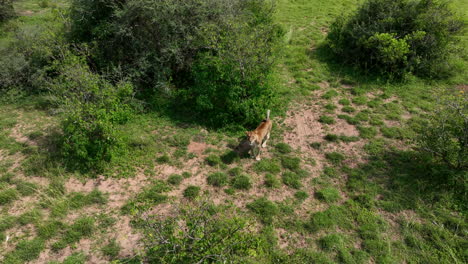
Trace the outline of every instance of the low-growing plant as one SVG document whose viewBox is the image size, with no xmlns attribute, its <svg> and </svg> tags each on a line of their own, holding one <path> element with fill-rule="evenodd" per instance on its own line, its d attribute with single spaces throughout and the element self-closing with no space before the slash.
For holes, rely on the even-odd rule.
<svg viewBox="0 0 468 264">
<path fill-rule="evenodd" d="M 5 263 L 15 263 L 28 262 L 34 260 L 39 257 L 40 252 L 45 248 L 44 240 L 37 238 L 30 240 L 22 240 L 18 242 L 14 250 L 5 255 L 4 259 Z"/>
<path fill-rule="evenodd" d="M 337 102 L 341 105 L 346 106 L 350 105 L 350 100 L 348 99 L 341 99 Z"/>
<path fill-rule="evenodd" d="M 246 190 L 250 189 L 252 185 L 250 176 L 243 174 L 233 178 L 231 185 L 236 189 Z"/>
<path fill-rule="evenodd" d="M 290 153 L 293 150 L 291 146 L 285 143 L 279 143 L 275 145 L 275 148 L 279 153 L 286 154 Z"/>
<path fill-rule="evenodd" d="M 317 191 L 315 193 L 316 198 L 325 202 L 330 203 L 338 201 L 340 199 L 340 195 L 338 190 L 334 188 L 330 187 L 329 188 L 325 188 Z"/>
<path fill-rule="evenodd" d="M 328 90 L 324 95 L 323 93 L 322 98 L 325 99 L 330 99 L 339 95 L 339 93 L 335 90 Z"/>
<path fill-rule="evenodd" d="M 295 198 L 301 201 L 302 201 L 308 198 L 310 196 L 306 193 L 308 192 L 302 191 L 297 191 L 294 195 Z"/>
<path fill-rule="evenodd" d="M 377 134 L 377 129 L 374 127 L 358 126 L 357 128 L 360 134 L 360 137 L 366 139 L 370 139 L 376 136 Z"/>
<path fill-rule="evenodd" d="M 221 187 L 227 185 L 228 181 L 228 175 L 222 172 L 216 172 L 211 174 L 207 177 L 207 180 L 208 184 L 218 187 Z"/>
<path fill-rule="evenodd" d="M 0 190 L 0 205 L 4 205 L 10 203 L 18 198 L 18 193 L 15 189 L 11 188 L 6 188 L 8 189 Z"/>
<path fill-rule="evenodd" d="M 330 116 L 328 116 L 322 115 L 321 117 L 320 115 L 319 122 L 326 124 L 334 124 L 335 122 L 334 118 Z"/>
<path fill-rule="evenodd" d="M 341 110 L 344 112 L 348 113 L 352 113 L 356 111 L 356 109 L 350 106 L 344 106 Z"/>
<path fill-rule="evenodd" d="M 344 238 L 342 235 L 338 234 L 331 234 L 323 237 L 319 240 L 319 245 L 325 250 L 331 251 L 335 251 L 341 249 L 344 245 Z"/>
<path fill-rule="evenodd" d="M 282 173 L 282 180 L 284 184 L 292 188 L 297 189 L 301 188 L 302 187 L 301 178 L 298 174 L 290 171 L 289 171 Z"/>
<path fill-rule="evenodd" d="M 144 262 L 151 263 L 202 263 L 211 261 L 215 263 L 225 262 L 234 259 L 238 259 L 242 262 L 243 259 L 251 255 L 252 252 L 261 252 L 262 242 L 252 229 L 248 227 L 251 225 L 247 220 L 227 210 L 228 209 L 219 208 L 210 203 L 203 201 L 195 204 L 185 205 L 181 205 L 179 209 L 180 213 L 174 216 L 166 217 L 150 216 L 143 219 L 142 223 L 144 235 L 142 239 L 145 251 Z"/>
<path fill-rule="evenodd" d="M 334 134 L 328 134 L 324 137 L 325 139 L 325 140 L 333 142 L 335 142 L 339 140 L 339 136 Z"/>
<path fill-rule="evenodd" d="M 343 154 L 336 152 L 329 152 L 331 153 L 326 153 L 325 156 L 327 159 L 328 160 L 334 164 L 340 164 L 344 159 L 345 161 L 345 156 Z"/>
<path fill-rule="evenodd" d="M 190 185 L 184 190 L 183 194 L 185 198 L 193 200 L 194 199 L 199 195 L 200 191 L 200 187 L 198 186 Z"/>
<path fill-rule="evenodd" d="M 120 251 L 120 246 L 116 241 L 116 239 L 111 239 L 106 245 L 101 248 L 102 253 L 107 256 L 113 259 L 117 257 Z"/>
<path fill-rule="evenodd" d="M 285 156 L 281 158 L 281 163 L 283 167 L 283 168 L 288 169 L 294 171 L 298 171 L 300 168 L 301 161 L 300 158 L 296 157 L 293 157 Z"/>
<path fill-rule="evenodd" d="M 276 188 L 280 187 L 280 183 L 278 179 L 275 175 L 268 173 L 264 175 L 266 176 L 265 177 L 264 182 L 265 186 L 269 187 L 270 188 Z"/>
<path fill-rule="evenodd" d="M 215 154 L 211 154 L 205 158 L 206 163 L 211 166 L 216 166 L 221 164 L 222 162 L 221 158 L 217 155 Z"/>
<path fill-rule="evenodd" d="M 263 223 L 267 224 L 271 224 L 273 222 L 273 218 L 277 215 L 279 211 L 277 205 L 266 198 L 262 197 L 248 204 L 247 205 L 248 210 L 249 209 L 257 215 Z"/>
<path fill-rule="evenodd" d="M 270 173 L 275 174 L 279 173 L 281 170 L 281 168 L 276 159 L 263 159 L 260 161 L 255 163 L 254 166 L 254 170 L 257 172 L 266 172 Z"/>
<path fill-rule="evenodd" d="M 176 186 L 180 184 L 182 182 L 183 178 L 181 175 L 177 174 L 172 174 L 168 177 L 167 181 L 169 184 L 176 185 Z"/>
</svg>

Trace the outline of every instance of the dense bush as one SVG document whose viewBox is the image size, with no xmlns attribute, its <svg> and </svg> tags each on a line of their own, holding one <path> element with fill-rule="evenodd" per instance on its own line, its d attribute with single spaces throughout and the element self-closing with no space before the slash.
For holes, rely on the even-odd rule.
<svg viewBox="0 0 468 264">
<path fill-rule="evenodd" d="M 262 242 L 249 226 L 247 220 L 235 215 L 227 214 L 226 210 L 215 207 L 211 204 L 204 202 L 193 205 L 180 207 L 180 213 L 173 217 L 164 218 L 150 217 L 144 220 L 144 231 L 145 235 L 143 240 L 146 251 L 145 260 L 146 263 L 250 263 L 249 259 L 253 258 L 262 254 L 261 246 Z"/>
<path fill-rule="evenodd" d="M 0 23 L 4 22 L 14 17 L 15 17 L 15 13 L 12 2 L 11 0 L 0 0 Z"/>
<path fill-rule="evenodd" d="M 410 72 L 418 75 L 432 77 L 441 76 L 448 73 L 447 61 L 455 35 L 462 30 L 463 22 L 456 18 L 445 1 L 425 0 L 367 0 L 351 17 L 340 17 L 332 26 L 328 38 L 329 45 L 334 53 L 347 62 L 369 71 L 375 71 L 388 77 L 399 78 Z"/>
<path fill-rule="evenodd" d="M 175 102 L 190 106 L 190 111 L 194 110 L 213 125 L 223 125 L 234 122 L 242 125 L 251 124 L 264 117 L 266 108 L 271 107 L 274 102 L 274 94 L 269 81 L 273 64 L 274 51 L 282 31 L 273 21 L 271 1 L 265 0 L 191 0 L 187 1 L 175 0 L 151 1 L 153 0 L 105 1 L 73 0 L 71 7 L 71 23 L 70 38 L 76 42 L 87 42 L 92 46 L 94 62 L 101 69 L 113 68 L 123 72 L 138 84 L 139 92 L 154 103 L 164 98 L 179 98 Z"/>
<path fill-rule="evenodd" d="M 419 147 L 450 166 L 457 169 L 468 169 L 468 96 L 462 89 L 454 95 L 446 96 L 441 102 L 438 108 L 430 117 L 429 123 L 422 128 L 418 139 Z"/>
<path fill-rule="evenodd" d="M 116 126 L 127 121 L 132 112 L 129 101 L 133 91 L 132 85 L 126 82 L 122 82 L 115 85 L 111 84 L 98 75 L 91 73 L 78 56 L 72 56 L 62 65 L 61 74 L 55 79 L 53 90 L 63 100 L 65 117 L 61 123 L 63 134 L 61 145 L 61 151 L 71 167 L 79 169 L 101 169 L 106 162 L 110 162 L 117 153 L 122 152 L 121 137 Z"/>
</svg>

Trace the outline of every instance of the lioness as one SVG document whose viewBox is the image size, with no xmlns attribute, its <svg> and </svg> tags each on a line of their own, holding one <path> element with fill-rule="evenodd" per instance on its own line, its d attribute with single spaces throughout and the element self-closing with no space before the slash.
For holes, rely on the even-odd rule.
<svg viewBox="0 0 468 264">
<path fill-rule="evenodd" d="M 249 141 L 250 145 L 250 150 L 251 154 L 256 160 L 260 160 L 260 149 L 256 154 L 254 150 L 258 146 L 265 148 L 267 142 L 270 137 L 270 134 L 272 126 L 272 122 L 270 119 L 270 110 L 267 110 L 267 115 L 266 119 L 262 121 L 260 125 L 253 131 L 248 131 L 246 132 L 248 141 Z"/>
</svg>

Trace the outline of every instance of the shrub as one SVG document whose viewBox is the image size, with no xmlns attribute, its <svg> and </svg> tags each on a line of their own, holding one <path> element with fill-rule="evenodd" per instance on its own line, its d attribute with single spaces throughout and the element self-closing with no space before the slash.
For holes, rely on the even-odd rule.
<svg viewBox="0 0 468 264">
<path fill-rule="evenodd" d="M 417 139 L 418 144 L 420 149 L 430 154 L 435 158 L 454 168 L 461 170 L 468 168 L 468 95 L 462 90 L 454 95 L 440 96 L 443 98 L 440 102 L 435 112 L 431 114 L 429 122 L 421 128 L 420 135 Z"/>
<path fill-rule="evenodd" d="M 207 262 L 220 263 L 235 259 L 242 263 L 247 262 L 243 259 L 251 255 L 254 252 L 258 253 L 262 251 L 262 242 L 249 226 L 247 220 L 236 215 L 224 209 L 218 208 L 211 204 L 204 202 L 193 205 L 183 206 L 177 211 L 181 212 L 175 216 L 167 217 L 159 217 L 153 216 L 147 217 L 142 225 L 144 234 L 143 243 L 145 251 L 144 258 L 144 263 L 203 263 Z"/>
<path fill-rule="evenodd" d="M 374 70 L 388 77 L 395 77 L 399 78 L 408 73 L 427 76 L 439 76 L 448 72 L 442 65 L 447 64 L 448 58 L 455 35 L 462 30 L 463 22 L 454 16 L 453 12 L 448 8 L 448 2 L 427 0 L 418 1 L 414 0 L 368 0 L 354 13 L 348 17 L 340 17 L 332 25 L 327 38 L 328 44 L 332 51 L 342 59 L 367 70 Z"/>
<path fill-rule="evenodd" d="M 200 187 L 192 185 L 190 185 L 185 189 L 183 194 L 185 198 L 190 199 L 194 199 L 198 196 L 200 191 Z"/>
<path fill-rule="evenodd" d="M 64 101 L 65 117 L 61 124 L 63 135 L 61 142 L 61 152 L 70 168 L 85 170 L 101 170 L 105 164 L 111 162 L 113 158 L 121 153 L 123 148 L 122 139 L 116 126 L 126 122 L 132 113 L 129 101 L 133 92 L 132 86 L 128 83 L 124 82 L 112 85 L 101 77 L 89 71 L 80 58 L 70 56 L 69 61 L 64 64 L 61 75 L 56 78 L 53 89 Z"/>
<path fill-rule="evenodd" d="M 282 35 L 282 30 L 274 23 L 272 7 L 267 0 L 232 1 L 220 0 L 192 0 L 184 1 L 174 0 L 154 1 L 150 0 L 106 1 L 73 0 L 70 13 L 71 25 L 70 38 L 75 42 L 85 42 L 93 46 L 96 65 L 103 69 L 116 66 L 142 87 L 141 95 L 156 101 L 169 97 L 192 113 L 217 126 L 233 123 L 244 125 L 252 125 L 265 116 L 265 110 L 271 108 L 275 102 L 274 88 L 270 84 L 276 47 Z"/>
<path fill-rule="evenodd" d="M 171 174 L 168 178 L 168 183 L 174 185 L 178 185 L 182 182 L 183 178 L 181 175 L 177 174 Z"/>
<path fill-rule="evenodd" d="M 11 0 L 0 0 L 0 23 L 2 23 L 16 16 L 15 11 L 13 7 L 13 4 Z"/>
<path fill-rule="evenodd" d="M 208 176 L 207 179 L 208 184 L 218 187 L 221 187 L 226 185 L 228 181 L 228 177 L 225 173 L 221 172 L 215 172 L 217 173 L 213 173 Z"/>
<path fill-rule="evenodd" d="M 247 203 L 247 208 L 256 213 L 263 223 L 267 224 L 271 224 L 273 221 L 273 217 L 277 215 L 279 211 L 277 206 L 266 198 L 262 197 L 248 204 Z"/>
<path fill-rule="evenodd" d="M 236 176 L 232 181 L 232 187 L 236 188 L 234 189 L 239 189 L 246 190 L 250 189 L 252 185 L 250 177 L 247 175 L 238 175 L 240 176 Z"/>
</svg>

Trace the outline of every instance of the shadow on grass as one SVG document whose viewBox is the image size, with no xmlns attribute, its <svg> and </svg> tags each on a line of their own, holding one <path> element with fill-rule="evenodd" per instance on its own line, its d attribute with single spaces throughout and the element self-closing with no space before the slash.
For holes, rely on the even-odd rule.
<svg viewBox="0 0 468 264">
<path fill-rule="evenodd" d="M 407 209 L 418 210 L 422 203 L 429 208 L 440 206 L 458 211 L 466 211 L 468 208 L 467 189 L 468 175 L 467 171 L 455 170 L 450 168 L 444 164 L 438 163 L 426 154 L 415 151 L 387 150 L 370 155 L 369 162 L 349 172 L 348 184 L 348 188 L 357 193 L 367 193 L 382 196 L 378 203 L 385 211 L 398 211 Z"/>
</svg>

